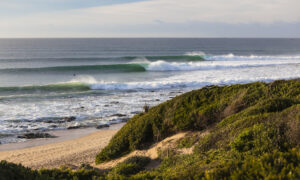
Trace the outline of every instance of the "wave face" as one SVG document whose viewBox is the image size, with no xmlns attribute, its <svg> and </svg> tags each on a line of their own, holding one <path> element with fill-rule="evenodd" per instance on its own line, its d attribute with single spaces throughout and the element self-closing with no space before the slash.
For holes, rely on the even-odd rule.
<svg viewBox="0 0 300 180">
<path fill-rule="evenodd" d="M 256 67 L 263 66 L 267 66 L 300 64 L 300 56 L 236 56 L 232 54 L 226 55 L 210 56 L 202 54 L 201 60 L 200 62 L 198 58 L 200 57 L 199 53 L 187 53 L 191 55 L 181 56 L 169 56 L 170 59 L 188 57 L 197 61 L 181 62 L 169 62 L 165 60 L 169 57 L 163 56 L 164 60 L 151 61 L 146 58 L 139 58 L 135 59 L 128 63 L 122 64 L 94 65 L 68 66 L 45 67 L 37 68 L 14 68 L 0 69 L 0 73 L 35 73 L 58 72 L 76 72 L 93 71 L 99 73 L 129 72 L 159 71 L 188 71 L 216 69 L 237 68 Z"/>
<path fill-rule="evenodd" d="M 197 55 L 180 55 L 178 56 L 135 56 L 113 57 L 107 57 L 91 58 L 87 57 L 81 58 L 75 57 L 77 58 L 49 58 L 17 59 L 0 59 L 0 69 L 13 72 L 17 69 L 25 71 L 29 71 L 32 67 L 32 70 L 49 70 L 47 71 L 53 70 L 58 67 L 60 67 L 59 71 L 60 70 L 77 70 L 78 66 L 82 66 L 82 69 L 86 68 L 86 69 L 90 67 L 95 66 L 94 69 L 101 69 L 110 68 L 114 68 L 108 66 L 113 64 L 115 69 L 119 65 L 125 64 L 129 64 L 138 60 L 144 59 L 148 62 L 156 61 L 162 59 L 169 62 L 180 62 L 199 61 L 203 61 L 205 57 Z"/>
<path fill-rule="evenodd" d="M 61 83 L 45 85 L 29 86 L 10 87 L 0 87 L 0 93 L 39 93 L 54 92 L 58 92 L 77 91 L 85 91 L 90 90 L 90 89 L 89 85 L 79 82 L 71 82 L 67 83 Z"/>
<path fill-rule="evenodd" d="M 62 66 L 52 67 L 32 68 L 22 68 L 4 69 L 0 69 L 0 72 L 9 73 L 25 73 L 52 72 L 71 72 L 88 71 L 92 71 L 111 72 L 141 72 L 145 71 L 145 69 L 142 65 L 138 64 L 114 64 L 110 65 L 92 65 L 72 66 Z"/>
</svg>

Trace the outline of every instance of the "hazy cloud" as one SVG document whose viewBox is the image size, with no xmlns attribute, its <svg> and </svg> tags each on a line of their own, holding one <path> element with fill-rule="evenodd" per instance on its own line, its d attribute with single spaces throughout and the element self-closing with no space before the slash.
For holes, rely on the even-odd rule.
<svg viewBox="0 0 300 180">
<path fill-rule="evenodd" d="M 300 0 L 209 0 L 186 0 L 182 1 L 176 0 L 147 0 L 149 1 L 136 2 L 79 9 L 30 14 L 16 17 L 15 16 L 9 17 L 5 16 L 0 18 L 0 37 L 13 35 L 26 36 L 54 36 L 59 36 L 69 34 L 83 36 L 90 36 L 91 32 L 95 36 L 118 36 L 118 33 L 113 34 L 106 32 L 110 29 L 119 28 L 119 35 L 124 34 L 131 34 L 131 32 L 122 32 L 133 27 L 149 27 L 148 31 L 152 33 L 155 32 L 155 28 L 167 27 L 171 24 L 176 24 L 177 28 L 184 25 L 188 27 L 182 29 L 182 33 L 190 31 L 188 28 L 196 28 L 201 31 L 201 27 L 193 27 L 193 23 L 206 25 L 209 24 L 228 24 L 233 27 L 244 26 L 247 24 L 258 25 L 260 24 L 269 26 L 276 23 L 296 24 L 300 22 L 300 15 L 299 10 L 300 4 Z M 160 34 L 172 33 L 172 28 L 165 33 L 160 30 Z M 138 34 L 142 34 L 146 32 L 135 32 Z"/>
</svg>

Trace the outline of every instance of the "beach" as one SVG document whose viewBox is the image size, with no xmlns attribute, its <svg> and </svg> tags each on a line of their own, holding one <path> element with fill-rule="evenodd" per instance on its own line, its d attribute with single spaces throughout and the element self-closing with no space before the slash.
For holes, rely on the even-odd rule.
<svg viewBox="0 0 300 180">
<path fill-rule="evenodd" d="M 194 171 L 192 164 L 196 163 L 197 167 L 195 172 L 202 172 L 208 161 L 213 170 L 215 161 L 222 164 L 224 158 L 232 158 L 222 150 L 236 153 L 232 144 L 239 141 L 239 134 L 257 122 L 255 117 L 249 125 L 247 120 L 253 116 L 264 117 L 267 112 L 271 119 L 272 112 L 282 111 L 298 104 L 298 80 L 292 80 L 300 78 L 300 40 L 270 38 L 266 39 L 255 38 L 85 38 L 34 39 L 1 39 L 0 44 L 0 162 L 0 177 L 17 177 L 16 171 L 25 172 L 19 176 L 28 175 L 27 179 L 49 178 L 62 179 L 54 175 L 59 172 L 66 175 L 65 179 L 75 179 L 81 177 L 95 177 L 116 175 L 122 177 L 134 172 L 125 169 L 131 166 L 122 162 L 132 157 L 134 161 L 150 161 L 149 166 L 138 164 L 139 170 L 156 168 L 161 162 L 164 167 L 150 176 L 154 177 L 167 176 L 185 179 Z M 197 142 L 199 151 L 206 153 L 208 159 L 197 152 L 192 151 Z M 116 133 L 125 123 L 129 123 L 121 133 Z M 187 131 L 200 130 L 198 135 L 187 133 Z M 182 156 L 181 160 L 171 157 L 177 153 Z M 182 177 L 175 175 L 181 170 L 186 171 Z M 253 132 L 266 132 L 258 126 Z M 75 171 L 64 168 L 57 170 L 49 170 L 65 166 Z M 109 174 L 102 174 L 102 170 L 107 170 Z M 220 155 L 212 154 L 216 149 Z M 276 132 L 276 127 L 268 127 Z M 206 130 L 211 133 L 206 134 L 201 130 Z M 276 80 L 288 80 L 272 83 Z M 146 156 L 141 159 L 134 156 Z M 35 172 L 44 168 L 48 170 Z M 279 149 L 274 146 L 268 149 Z M 231 133 L 235 125 L 237 129 Z M 168 158 L 175 162 L 169 163 Z M 31 138 L 43 137 L 37 140 Z M 15 164 L 22 164 L 18 168 Z M 214 127 L 219 134 L 213 131 Z M 263 126 L 268 125 L 267 120 Z M 31 168 L 26 170 L 23 166 Z M 200 178 L 204 174 L 198 174 Z"/>
<path fill-rule="evenodd" d="M 0 180 L 114 180 L 199 179 L 203 180 L 236 179 L 300 179 L 300 0 L 223 1 L 219 0 L 204 1 L 190 0 L 108 0 L 104 1 L 88 0 L 1 0 L 0 6 Z"/>
<path fill-rule="evenodd" d="M 57 132 L 61 136 L 57 138 L 47 139 L 37 139 L 31 140 L 21 143 L 17 143 L 2 145 L 0 151 L 0 160 L 4 160 L 15 163 L 20 163 L 25 166 L 35 169 L 48 168 L 58 168 L 63 165 L 76 168 L 77 167 L 84 163 L 89 164 L 94 162 L 96 154 L 107 145 L 112 137 L 120 128 L 123 124 L 112 125 L 109 129 L 97 130 L 94 128 L 75 130 L 68 130 Z M 5 149 L 14 149 L 16 150 L 4 150 Z"/>
</svg>

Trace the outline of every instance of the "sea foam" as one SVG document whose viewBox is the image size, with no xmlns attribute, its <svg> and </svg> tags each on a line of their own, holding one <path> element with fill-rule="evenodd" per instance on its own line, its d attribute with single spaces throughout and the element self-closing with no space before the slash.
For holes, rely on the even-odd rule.
<svg viewBox="0 0 300 180">
<path fill-rule="evenodd" d="M 232 53 L 228 53 L 230 54 L 220 55 L 206 55 L 205 58 L 207 60 L 225 61 L 234 61 L 232 60 L 239 61 L 243 61 L 260 60 L 300 60 L 300 55 L 279 55 L 275 56 L 261 55 L 250 55 L 248 56 L 236 55 Z"/>
<path fill-rule="evenodd" d="M 183 63 L 173 62 L 168 62 L 161 60 L 150 63 L 147 67 L 146 65 L 146 70 L 149 71 L 185 71 L 206 70 L 220 69 L 239 68 L 255 67 L 264 66 L 270 66 L 281 65 L 300 64 L 300 60 L 276 60 L 254 61 L 214 61 L 192 62 Z"/>
</svg>

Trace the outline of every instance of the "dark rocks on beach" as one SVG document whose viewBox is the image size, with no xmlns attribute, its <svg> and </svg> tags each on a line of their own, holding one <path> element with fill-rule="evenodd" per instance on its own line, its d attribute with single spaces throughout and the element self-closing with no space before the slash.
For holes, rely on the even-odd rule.
<svg viewBox="0 0 300 180">
<path fill-rule="evenodd" d="M 131 114 L 139 114 L 143 112 L 141 111 L 135 111 L 131 112 Z"/>
<path fill-rule="evenodd" d="M 129 118 L 123 118 L 122 117 L 121 122 L 127 122 L 131 119 Z"/>
<path fill-rule="evenodd" d="M 48 123 L 56 123 L 60 121 L 48 120 L 43 122 Z"/>
<path fill-rule="evenodd" d="M 172 91 L 168 94 L 177 94 L 182 93 L 182 91 L 178 91 L 174 92 L 176 91 Z"/>
<path fill-rule="evenodd" d="M 75 116 L 71 116 L 69 117 L 65 117 L 61 119 L 52 119 L 45 121 L 40 121 L 38 122 L 53 123 L 60 123 L 71 122 L 77 119 L 76 118 Z"/>
<path fill-rule="evenodd" d="M 18 136 L 18 138 L 30 139 L 43 138 L 52 138 L 56 137 L 48 133 L 43 133 L 39 132 L 37 133 L 28 133 L 21 135 Z"/>
<path fill-rule="evenodd" d="M 110 124 L 116 124 L 126 122 L 131 118 L 124 117 L 126 118 L 120 118 L 114 119 L 109 121 Z"/>
<path fill-rule="evenodd" d="M 117 101 L 113 101 L 109 103 L 113 104 L 119 104 L 119 102 Z"/>
<path fill-rule="evenodd" d="M 52 128 L 57 128 L 59 126 L 55 125 L 52 125 L 48 127 Z"/>
<path fill-rule="evenodd" d="M 114 114 L 109 117 L 112 117 L 114 116 L 121 117 L 127 116 L 125 114 L 121 114 L 117 113 L 118 114 Z"/>
<path fill-rule="evenodd" d="M 21 128 L 28 128 L 28 126 L 20 125 L 22 126 L 18 126 Z"/>
<path fill-rule="evenodd" d="M 71 117 L 66 117 L 62 119 L 62 121 L 69 122 L 76 120 L 76 117 L 74 116 L 69 116 Z"/>
<path fill-rule="evenodd" d="M 68 129 L 79 129 L 85 127 L 80 125 L 78 126 L 70 126 L 66 128 Z"/>
<path fill-rule="evenodd" d="M 96 127 L 98 129 L 105 128 L 111 126 L 108 124 L 101 124 Z"/>
</svg>

